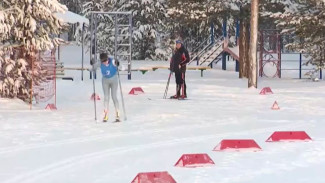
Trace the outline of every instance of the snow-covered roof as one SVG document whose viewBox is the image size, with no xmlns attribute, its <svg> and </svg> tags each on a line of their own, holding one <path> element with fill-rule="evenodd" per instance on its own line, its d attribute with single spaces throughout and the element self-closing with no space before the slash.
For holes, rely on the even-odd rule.
<svg viewBox="0 0 325 183">
<path fill-rule="evenodd" d="M 76 23 L 80 23 L 80 24 L 84 23 L 88 25 L 89 24 L 89 20 L 83 16 L 80 15 L 72 12 L 71 11 L 67 11 L 64 13 L 55 13 L 56 17 L 63 20 L 64 22 L 69 23 L 75 24 Z"/>
</svg>

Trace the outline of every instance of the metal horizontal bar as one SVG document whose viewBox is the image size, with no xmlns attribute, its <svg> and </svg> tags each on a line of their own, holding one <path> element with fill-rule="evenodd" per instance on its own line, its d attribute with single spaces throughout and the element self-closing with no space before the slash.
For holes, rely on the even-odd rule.
<svg viewBox="0 0 325 183">
<path fill-rule="evenodd" d="M 97 11 L 93 11 L 90 13 L 97 14 L 103 14 L 118 15 L 130 15 L 133 13 L 131 12 L 103 12 Z"/>
<path fill-rule="evenodd" d="M 130 35 L 128 34 L 122 34 L 118 35 L 118 37 L 126 37 Z"/>
<path fill-rule="evenodd" d="M 295 70 L 299 71 L 300 69 L 281 69 L 282 70 Z M 302 70 L 314 70 L 312 69 L 301 69 Z"/>
<path fill-rule="evenodd" d="M 300 54 L 304 55 L 306 54 L 294 52 L 290 53 L 291 52 L 286 53 L 282 52 L 282 54 L 286 55 L 295 54 Z"/>
<path fill-rule="evenodd" d="M 293 60 L 280 59 L 282 60 L 280 61 L 301 61 L 299 59 Z M 304 61 L 309 61 L 307 60 L 301 60 Z"/>
<path fill-rule="evenodd" d="M 131 54 L 117 54 L 117 56 L 131 56 Z"/>
<path fill-rule="evenodd" d="M 128 24 L 117 24 L 117 26 L 122 27 L 130 27 L 132 25 Z"/>
<path fill-rule="evenodd" d="M 118 46 L 131 46 L 131 44 L 118 44 Z"/>
</svg>

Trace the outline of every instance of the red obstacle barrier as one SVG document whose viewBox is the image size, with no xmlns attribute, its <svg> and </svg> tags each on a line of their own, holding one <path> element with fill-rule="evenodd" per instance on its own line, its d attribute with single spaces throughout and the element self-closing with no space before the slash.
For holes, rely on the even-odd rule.
<svg viewBox="0 0 325 183">
<path fill-rule="evenodd" d="M 250 139 L 231 139 L 233 140 L 225 139 L 227 140 L 223 140 L 212 150 L 215 151 L 260 151 L 261 149 L 260 147 L 254 140 Z"/>
<path fill-rule="evenodd" d="M 53 104 L 48 104 L 45 108 L 45 109 L 50 110 L 57 110 L 56 106 Z"/>
<path fill-rule="evenodd" d="M 140 173 L 135 177 L 131 183 L 176 183 L 176 182 L 171 175 L 167 172 L 148 172 L 144 173 Z"/>
<path fill-rule="evenodd" d="M 93 93 L 91 96 L 91 100 L 94 100 L 95 97 L 96 100 L 100 100 L 100 98 L 98 94 Z"/>
<path fill-rule="evenodd" d="M 276 131 L 265 141 L 267 142 L 271 142 L 288 141 L 308 141 L 312 140 L 309 136 L 305 131 Z"/>
<path fill-rule="evenodd" d="M 277 102 L 278 101 L 275 101 L 271 108 L 273 110 L 280 110 L 280 108 Z"/>
<path fill-rule="evenodd" d="M 265 87 L 260 91 L 260 95 L 262 95 L 273 94 L 273 93 L 270 87 Z"/>
<path fill-rule="evenodd" d="M 142 88 L 140 87 L 135 87 L 134 89 L 133 87 L 129 93 L 130 95 L 134 95 L 143 94 L 144 92 Z"/>
<path fill-rule="evenodd" d="M 177 162 L 175 165 L 175 166 L 180 167 L 188 167 L 192 168 L 199 167 L 210 166 L 215 164 L 212 159 L 207 155 L 209 154 L 184 154 Z"/>
</svg>

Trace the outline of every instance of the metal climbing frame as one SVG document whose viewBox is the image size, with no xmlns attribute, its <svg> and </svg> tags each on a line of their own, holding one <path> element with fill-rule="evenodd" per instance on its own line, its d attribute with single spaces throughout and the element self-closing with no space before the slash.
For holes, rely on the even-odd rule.
<svg viewBox="0 0 325 183">
<path fill-rule="evenodd" d="M 280 35 L 280 31 L 278 30 L 268 29 L 270 30 L 261 30 L 260 32 L 260 36 L 259 65 L 259 76 L 262 77 L 264 76 L 269 77 L 276 77 L 281 78 L 281 52 Z M 276 72 L 273 76 L 269 76 L 265 74 L 264 70 L 264 66 L 269 63 L 270 63 L 276 66 Z"/>
<path fill-rule="evenodd" d="M 95 62 L 97 62 L 97 48 L 97 34 L 98 18 L 99 16 L 108 15 L 113 19 L 113 21 L 115 29 L 114 34 L 115 34 L 114 47 L 114 59 L 118 59 L 120 61 L 127 61 L 128 65 L 128 79 L 131 80 L 131 68 L 132 48 L 132 12 L 91 12 L 91 22 L 90 27 L 91 31 L 90 38 L 90 48 L 95 48 L 90 50 L 93 52 L 90 54 L 91 60 L 93 56 Z M 120 39 L 123 37 L 127 37 L 127 39 Z"/>
</svg>

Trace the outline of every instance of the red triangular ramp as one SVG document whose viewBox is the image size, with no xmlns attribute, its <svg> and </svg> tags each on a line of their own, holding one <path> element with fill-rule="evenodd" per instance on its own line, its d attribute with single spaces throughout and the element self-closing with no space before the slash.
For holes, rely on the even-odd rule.
<svg viewBox="0 0 325 183">
<path fill-rule="evenodd" d="M 180 167 L 189 167 L 193 168 L 198 167 L 210 166 L 215 164 L 211 158 L 210 158 L 208 154 L 185 154 L 183 155 L 182 155 L 180 159 L 179 159 L 175 165 L 175 166 Z"/>
<path fill-rule="evenodd" d="M 129 93 L 130 95 L 134 95 L 143 94 L 144 92 L 142 88 L 140 87 L 135 87 L 134 89 L 133 87 Z"/>
<path fill-rule="evenodd" d="M 176 183 L 176 182 L 171 175 L 167 172 L 148 172 L 144 173 L 139 173 L 134 179 L 131 183 Z"/>
<path fill-rule="evenodd" d="M 273 94 L 273 93 L 270 87 L 265 87 L 260 91 L 260 95 L 262 95 Z"/>
<path fill-rule="evenodd" d="M 309 136 L 305 131 L 276 131 L 265 141 L 267 142 L 271 142 L 288 141 L 308 141 L 312 140 Z"/>
<path fill-rule="evenodd" d="M 278 101 L 275 101 L 271 108 L 273 110 L 280 110 L 280 108 L 277 102 Z"/>
<path fill-rule="evenodd" d="M 49 104 L 44 108 L 46 109 L 53 110 L 57 110 L 56 106 L 53 104 Z"/>
<path fill-rule="evenodd" d="M 217 151 L 260 151 L 261 149 L 260 147 L 254 140 L 250 139 L 226 139 L 224 140 L 223 140 L 212 150 Z"/>
</svg>

